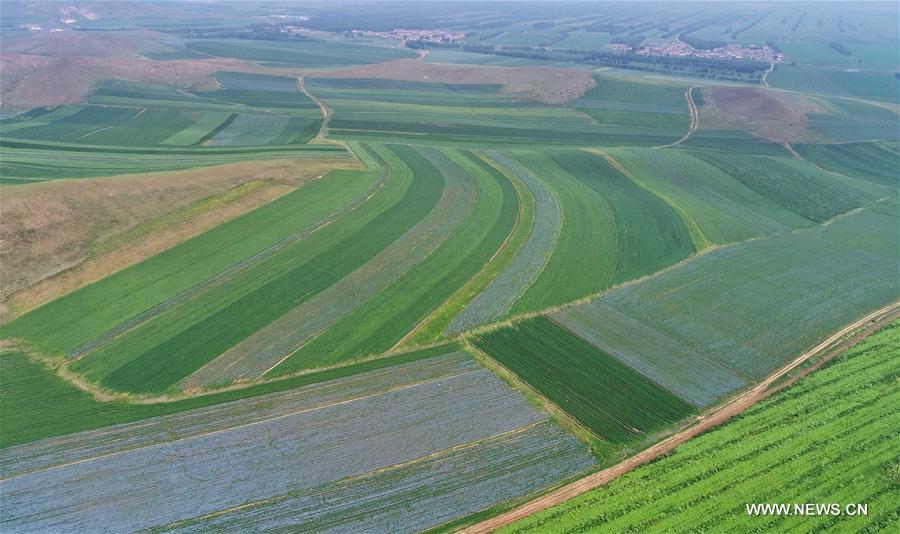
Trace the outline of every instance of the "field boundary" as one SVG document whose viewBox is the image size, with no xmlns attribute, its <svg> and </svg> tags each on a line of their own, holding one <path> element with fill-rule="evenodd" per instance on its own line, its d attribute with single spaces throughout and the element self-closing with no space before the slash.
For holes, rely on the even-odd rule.
<svg viewBox="0 0 900 534">
<path fill-rule="evenodd" d="M 511 524 L 516 521 L 555 506 L 605 484 L 634 469 L 673 451 L 681 444 L 723 423 L 776 392 L 789 386 L 826 363 L 900 315 L 900 300 L 881 308 L 849 324 L 773 373 L 755 386 L 704 414 L 699 415 L 695 423 L 660 442 L 617 464 L 571 483 L 507 512 L 460 530 L 463 534 L 476 534 L 487 533 Z M 824 357 L 813 366 L 783 381 L 787 375 L 812 358 L 824 353 Z"/>
</svg>

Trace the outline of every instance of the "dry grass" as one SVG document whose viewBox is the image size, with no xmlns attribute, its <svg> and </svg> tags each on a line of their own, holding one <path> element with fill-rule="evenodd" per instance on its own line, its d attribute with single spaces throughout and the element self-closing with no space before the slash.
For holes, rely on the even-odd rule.
<svg viewBox="0 0 900 534">
<path fill-rule="evenodd" d="M 328 78 L 363 79 L 367 78 L 439 83 L 472 84 L 499 84 L 503 86 L 503 92 L 511 97 L 529 100 L 535 100 L 549 104 L 563 104 L 579 97 L 595 83 L 590 73 L 586 70 L 544 67 L 519 67 L 473 66 L 430 63 L 414 59 L 401 59 L 387 62 L 357 67 L 350 69 L 326 72 L 317 72 L 314 76 Z"/>
<path fill-rule="evenodd" d="M 755 87 L 710 87 L 703 92 L 703 104 L 699 109 L 700 122 L 704 128 L 741 129 L 763 138 L 781 142 L 805 141 L 810 140 L 808 113 L 826 113 L 825 109 L 812 100 L 798 95 L 791 95 Z"/>
<path fill-rule="evenodd" d="M 172 37 L 165 34 L 148 30 L 130 30 L 124 31 L 92 32 L 88 31 L 34 32 L 12 37 L 4 41 L 4 53 L 18 53 L 45 56 L 70 57 L 133 57 L 138 54 L 169 51 L 173 49 L 161 42 Z"/>
<path fill-rule="evenodd" d="M 287 193 L 333 168 L 353 166 L 345 160 L 274 160 L 230 164 L 191 170 L 80 180 L 46 182 L 2 188 L 2 220 L 0 224 L 0 293 L 3 303 L 0 315 L 5 320 L 149 257 L 178 243 Z"/>
</svg>

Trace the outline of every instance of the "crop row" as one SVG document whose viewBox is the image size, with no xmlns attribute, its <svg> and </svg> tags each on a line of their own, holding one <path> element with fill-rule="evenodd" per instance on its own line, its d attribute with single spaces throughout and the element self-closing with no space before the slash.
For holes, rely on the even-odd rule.
<svg viewBox="0 0 900 534">
<path fill-rule="evenodd" d="M 315 93 L 335 109 L 335 116 L 329 124 L 331 133 L 340 139 L 419 141 L 424 137 L 436 143 L 465 143 L 470 146 L 472 140 L 490 144 L 537 143 L 622 146 L 627 145 L 645 146 L 666 143 L 678 138 L 687 130 L 689 117 L 681 87 L 656 85 L 667 97 L 660 99 L 655 91 L 620 91 L 603 99 L 595 98 L 595 91 L 576 102 L 576 107 L 559 108 L 536 103 L 519 101 L 487 92 L 487 88 L 464 85 L 431 84 L 374 80 L 335 80 L 313 79 L 310 86 Z M 598 86 L 622 84 L 604 77 L 598 79 Z M 650 84 L 634 84 L 639 89 Z"/>
<path fill-rule="evenodd" d="M 256 379 L 296 350 L 312 337 L 319 334 L 400 277 L 430 254 L 452 234 L 468 215 L 474 204 L 475 185 L 471 177 L 434 149 L 420 148 L 419 152 L 439 171 L 445 183 L 442 195 L 431 211 L 413 227 L 357 269 L 304 303 L 296 307 L 235 345 L 211 362 L 181 382 L 182 387 L 208 386 L 224 379 Z"/>
<path fill-rule="evenodd" d="M 592 467 L 593 463 L 582 444 L 548 421 L 544 422 L 377 472 L 321 485 L 309 490 L 298 491 L 209 519 L 201 518 L 172 526 L 172 531 L 241 530 L 251 526 L 270 529 L 293 528 L 319 532 L 344 531 L 376 531 L 417 532 L 540 489 Z"/>
<path fill-rule="evenodd" d="M 474 341 L 477 346 L 593 431 L 611 442 L 623 444 L 645 437 L 694 413 L 694 407 L 574 334 L 545 317 L 538 317 L 485 333 L 476 337 Z"/>
<path fill-rule="evenodd" d="M 373 173 L 337 172 L 306 187 L 102 280 L 65 296 L 22 316 L 7 326 L 7 335 L 27 339 L 37 347 L 50 353 L 68 353 L 149 308 L 166 300 L 274 244 L 339 208 L 364 192 L 376 177 Z"/>
<path fill-rule="evenodd" d="M 795 145 L 795 150 L 808 160 L 820 166 L 839 173 L 896 188 L 898 184 L 896 169 L 900 163 L 900 148 L 896 144 L 880 143 L 849 143 L 845 144 L 811 145 L 812 144 Z"/>
<path fill-rule="evenodd" d="M 181 415 L 199 420 L 199 433 L 185 438 L 176 433 L 158 445 L 142 445 L 145 428 L 154 433 L 153 424 L 135 423 L 129 432 L 119 432 L 114 440 L 125 450 L 116 454 L 101 454 L 49 469 L 42 468 L 4 480 L 4 505 L 0 516 L 6 528 L 32 530 L 51 528 L 129 531 L 160 526 L 253 503 L 309 491 L 335 483 L 522 429 L 546 419 L 505 383 L 470 360 L 453 374 L 437 379 L 414 379 L 403 387 L 351 397 L 337 403 L 312 397 L 286 412 L 268 416 L 264 410 L 257 419 L 226 429 L 217 429 L 217 422 L 204 429 L 204 412 Z M 569 457 L 561 469 L 564 477 L 591 464 L 585 448 L 570 446 L 574 438 L 557 436 L 557 443 L 569 441 Z M 442 462 L 425 462 L 420 476 L 427 478 L 441 472 Z M 306 390 L 283 394 L 273 402 L 291 401 Z M 463 512 L 477 511 L 479 503 L 468 503 Z M 382 380 L 395 381 L 395 373 L 382 373 Z M 331 385 L 312 386 L 327 392 Z M 130 440 L 136 440 L 137 449 L 128 446 Z M 359 495 L 360 502 L 366 502 L 369 495 Z M 528 459 L 520 445 L 519 456 Z M 354 379 L 343 380 L 353 388 Z"/>
<path fill-rule="evenodd" d="M 114 453 L 120 453 L 170 441 L 176 436 L 180 439 L 236 428 L 250 423 L 272 419 L 337 403 L 346 402 L 370 394 L 380 394 L 402 386 L 451 377 L 478 369 L 471 357 L 464 353 L 446 350 L 444 353 L 350 374 L 344 377 L 320 380 L 291 389 L 179 412 L 131 423 L 71 434 L 61 437 L 0 449 L 0 478 L 8 478 L 73 462 L 84 461 Z"/>
<path fill-rule="evenodd" d="M 549 260 L 559 236 L 562 218 L 559 200 L 552 190 L 519 163 L 504 154 L 492 152 L 490 157 L 512 172 L 527 185 L 535 199 L 535 215 L 531 233 L 519 252 L 506 268 L 460 314 L 447 329 L 446 333 L 452 335 L 494 320 L 507 314 L 515 303 L 537 277 Z"/>
<path fill-rule="evenodd" d="M 48 448 L 31 444 L 18 448 L 18 453 L 15 446 L 55 437 L 102 428 L 229 402 L 283 391 L 405 364 L 448 353 L 454 350 L 454 345 L 443 345 L 424 350 L 403 353 L 232 390 L 220 391 L 176 401 L 157 404 L 139 404 L 117 401 L 98 401 L 90 394 L 70 384 L 44 365 L 21 353 L 0 353 L 0 370 L 4 378 L 4 387 L 0 392 L 0 402 L 4 408 L 0 412 L 0 424 L 3 428 L 0 438 L 0 449 L 12 448 L 1 455 L 4 470 L 15 471 L 14 463 L 18 463 L 17 455 L 29 462 L 40 457 Z"/>
<path fill-rule="evenodd" d="M 699 530 L 739 531 L 748 529 L 817 531 L 829 528 L 844 530 L 878 530 L 896 524 L 896 439 L 898 391 L 890 378 L 900 373 L 896 354 L 900 347 L 900 326 L 896 323 L 844 354 L 840 359 L 794 386 L 757 405 L 725 425 L 681 445 L 675 453 L 625 475 L 614 482 L 508 527 L 507 532 L 581 531 L 599 529 L 614 531 L 652 530 L 663 531 L 681 530 L 686 525 Z M 747 516 L 747 503 L 868 503 L 868 516 Z"/>
<path fill-rule="evenodd" d="M 746 378 L 741 375 L 661 334 L 649 326 L 639 322 L 598 299 L 588 305 L 567 308 L 552 315 L 553 319 L 592 344 L 689 402 L 698 406 L 710 405 L 719 397 L 746 385 Z"/>
<path fill-rule="evenodd" d="M 886 201 L 825 225 L 713 251 L 681 267 L 603 295 L 597 301 L 566 312 L 566 316 L 585 319 L 583 327 L 597 335 L 597 344 L 613 344 L 629 356 L 625 360 L 645 365 L 650 358 L 637 355 L 656 343 L 651 339 L 622 343 L 602 322 L 607 309 L 614 310 L 659 333 L 667 344 L 683 347 L 742 375 L 759 379 L 841 326 L 870 311 L 900 298 L 900 285 L 894 269 L 900 259 L 900 236 L 896 230 L 900 223 L 895 201 Z M 705 388 L 692 393 L 681 390 L 685 396 L 706 395 Z M 597 316 L 598 324 L 591 324 L 592 316 Z M 688 380 L 681 387 L 691 387 Z"/>
<path fill-rule="evenodd" d="M 865 200 L 859 192 L 829 175 L 809 165 L 795 165 L 792 161 L 760 156 L 743 156 L 722 152 L 705 151 L 696 153 L 700 157 L 724 171 L 761 195 L 812 221 L 822 222 L 830 218 L 861 206 Z"/>
<path fill-rule="evenodd" d="M 725 244 L 811 225 L 810 221 L 801 217 L 780 204 L 758 193 L 719 168 L 696 156 L 695 151 L 681 150 L 656 150 L 635 148 L 631 149 L 610 149 L 609 154 L 632 174 L 641 186 L 670 201 L 679 207 L 681 216 L 690 219 L 706 244 Z"/>
<path fill-rule="evenodd" d="M 276 375 L 319 365 L 328 365 L 346 359 L 388 351 L 403 339 L 454 293 L 467 283 L 493 257 L 504 242 L 515 224 L 518 207 L 516 192 L 506 177 L 469 152 L 445 151 L 448 157 L 476 180 L 477 189 L 475 203 L 469 215 L 453 234 L 432 253 L 403 276 L 322 334 L 305 345 L 291 357 L 269 374 Z"/>
<path fill-rule="evenodd" d="M 556 250 L 541 275 L 513 308 L 513 312 L 529 312 L 571 301 L 619 283 L 651 273 L 677 262 L 693 252 L 694 246 L 686 225 L 676 212 L 662 200 L 635 184 L 598 155 L 573 150 L 543 153 L 525 152 L 520 158 L 527 167 L 540 176 L 553 176 L 552 186 L 562 202 L 563 224 Z"/>
<path fill-rule="evenodd" d="M 369 210 L 351 212 L 347 224 L 355 225 L 359 217 L 370 217 L 362 227 L 355 227 L 345 236 L 346 226 L 330 224 L 283 249 L 195 299 L 189 300 L 152 321 L 77 361 L 75 367 L 101 379 L 107 386 L 122 390 L 160 392 L 179 381 L 235 344 L 342 278 L 369 260 L 420 220 L 433 208 L 443 189 L 443 181 L 438 172 L 408 147 L 394 147 L 395 151 L 416 170 L 415 179 L 411 170 L 395 155 L 390 163 L 393 179 L 401 189 L 383 187 L 377 191 L 394 199 L 385 210 L 382 203 L 371 204 L 373 196 L 363 206 L 376 209 L 382 206 L 383 211 L 373 214 Z"/>
</svg>

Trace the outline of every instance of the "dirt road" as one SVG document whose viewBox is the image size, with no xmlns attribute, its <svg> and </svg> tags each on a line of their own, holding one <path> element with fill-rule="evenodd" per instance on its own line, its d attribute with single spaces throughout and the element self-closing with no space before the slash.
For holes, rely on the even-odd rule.
<svg viewBox="0 0 900 534">
<path fill-rule="evenodd" d="M 770 86 L 767 80 L 768 76 L 772 73 L 775 67 L 775 63 L 774 62 L 770 62 L 769 68 L 767 69 L 763 75 L 761 80 L 763 84 L 766 88 L 769 88 Z"/>
<path fill-rule="evenodd" d="M 566 501 L 590 490 L 605 484 L 634 469 L 672 451 L 679 445 L 735 416 L 772 393 L 771 386 L 809 359 L 829 349 L 843 337 L 864 327 L 871 321 L 880 321 L 895 314 L 900 308 L 900 302 L 895 302 L 876 311 L 846 326 L 825 340 L 774 373 L 754 387 L 717 408 L 713 412 L 699 417 L 696 423 L 659 443 L 613 466 L 571 483 L 510 511 L 461 530 L 465 534 L 487 533 Z M 785 385 L 779 385 L 777 389 L 781 389 Z"/>
<path fill-rule="evenodd" d="M 672 143 L 654 147 L 657 148 L 666 148 L 678 145 L 687 140 L 694 132 L 698 128 L 699 118 L 698 109 L 692 97 L 692 92 L 697 86 L 692 86 L 685 91 L 685 99 L 689 106 L 690 118 L 691 119 L 689 129 L 682 138 Z"/>
<path fill-rule="evenodd" d="M 302 93 L 303 93 L 318 106 L 322 114 L 323 119 L 317 134 L 309 143 L 320 143 L 327 142 L 326 136 L 328 123 L 331 115 L 331 111 L 329 107 L 309 92 L 305 87 L 304 76 L 300 76 L 298 79 L 298 87 Z"/>
</svg>

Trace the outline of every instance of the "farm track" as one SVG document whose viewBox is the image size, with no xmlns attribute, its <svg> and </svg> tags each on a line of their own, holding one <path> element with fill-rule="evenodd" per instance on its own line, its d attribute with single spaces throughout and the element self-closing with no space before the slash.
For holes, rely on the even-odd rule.
<svg viewBox="0 0 900 534">
<path fill-rule="evenodd" d="M 767 80 L 768 76 L 773 72 L 776 64 L 775 62 L 770 62 L 768 69 L 765 71 L 763 75 L 761 80 L 763 84 L 766 88 L 770 88 L 770 86 Z"/>
<path fill-rule="evenodd" d="M 165 301 L 151 308 L 77 348 L 66 356 L 69 361 L 75 360 L 101 346 L 146 323 L 162 313 L 215 287 L 231 279 L 241 272 L 322 228 L 358 208 L 376 193 L 383 185 L 389 173 L 389 167 L 378 155 L 372 154 L 382 167 L 380 175 L 370 188 L 347 205 L 333 212 L 329 215 L 272 245 L 260 252 L 242 261 Z"/>
<path fill-rule="evenodd" d="M 297 80 L 298 87 L 300 91 L 316 104 L 319 108 L 322 114 L 322 122 L 316 136 L 308 143 L 335 143 L 327 138 L 328 126 L 332 113 L 331 110 L 327 105 L 312 94 L 305 86 L 304 76 L 300 76 Z"/>
<path fill-rule="evenodd" d="M 682 430 L 651 447 L 617 464 L 567 485 L 517 508 L 461 530 L 464 534 L 477 534 L 491 532 L 514 522 L 557 505 L 597 487 L 604 485 L 626 473 L 673 451 L 681 444 L 702 433 L 727 421 L 775 392 L 785 388 L 820 367 L 876 330 L 899 316 L 900 302 L 895 302 L 871 313 L 844 327 L 772 374 L 751 389 L 726 402 L 708 413 L 698 417 L 696 424 Z M 781 382 L 790 373 L 812 358 L 824 353 L 824 357 L 812 367 Z"/>
<path fill-rule="evenodd" d="M 680 144 L 686 141 L 696 130 L 699 125 L 699 116 L 698 109 L 692 97 L 692 91 L 698 86 L 690 86 L 685 92 L 685 99 L 688 104 L 689 108 L 691 122 L 688 130 L 682 138 L 672 143 L 653 147 L 656 148 L 669 148 Z"/>
</svg>

